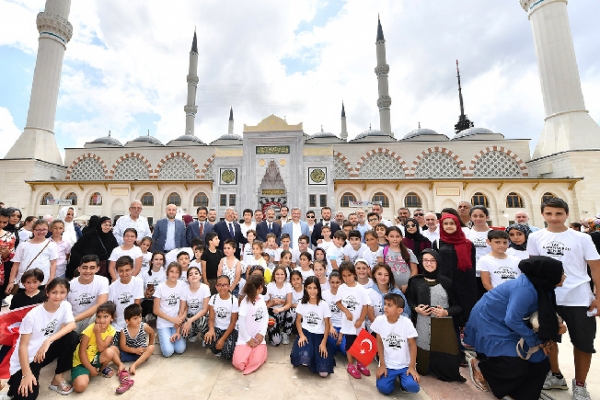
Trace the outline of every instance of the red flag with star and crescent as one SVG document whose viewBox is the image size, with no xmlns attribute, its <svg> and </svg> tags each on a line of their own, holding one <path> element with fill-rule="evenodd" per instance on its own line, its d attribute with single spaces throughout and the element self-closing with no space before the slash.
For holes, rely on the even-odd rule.
<svg viewBox="0 0 600 400">
<path fill-rule="evenodd" d="M 38 305 L 34 305 L 19 308 L 0 315 L 0 345 L 5 346 L 11 346 L 9 351 L 0 362 L 0 379 L 6 379 L 10 378 L 10 374 L 9 370 L 10 366 L 10 359 L 15 348 L 16 343 L 19 337 L 19 330 L 21 322 L 28 312 Z"/>
<path fill-rule="evenodd" d="M 348 351 L 353 357 L 363 365 L 368 366 L 373 360 L 377 352 L 377 346 L 375 337 L 373 336 L 364 329 L 361 330 L 353 344 Z"/>
</svg>

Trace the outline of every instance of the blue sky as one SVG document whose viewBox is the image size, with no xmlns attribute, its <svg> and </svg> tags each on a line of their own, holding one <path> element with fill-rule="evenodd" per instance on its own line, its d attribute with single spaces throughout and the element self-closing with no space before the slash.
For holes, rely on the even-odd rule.
<svg viewBox="0 0 600 400">
<path fill-rule="evenodd" d="M 183 0 L 173 4 L 155 0 L 78 0 L 72 2 L 69 19 L 75 32 L 66 52 L 55 126 L 59 148 L 76 147 L 109 131 L 123 143 L 149 131 L 164 143 L 184 133 L 188 55 L 195 26 L 198 33 L 199 57 L 196 134 L 208 143 L 227 132 L 228 107 L 233 106 L 237 133 L 241 134 L 243 123 L 254 125 L 270 114 L 285 116 L 290 123 L 302 122 L 309 135 L 323 129 L 339 134 L 341 101 L 345 102 L 350 138 L 378 122 L 375 48 L 377 17 L 380 13 L 387 44 L 393 131 L 398 138 L 420 125 L 451 136 L 459 114 L 454 65 L 455 59 L 460 59 L 466 110 L 475 124 L 502 133 L 507 137 L 538 139 L 544 116 L 530 25 L 517 0 L 374 1 L 314 0 L 296 3 L 271 0 L 237 3 L 235 7 L 223 7 L 223 2 Z M 8 145 L 0 151 L 2 157 L 25 126 L 37 46 L 36 14 L 44 8 L 44 0 L 0 0 L 0 14 L 10 16 L 0 27 L 0 134 Z M 580 0 L 568 4 L 575 46 L 587 108 L 594 119 L 600 118 L 600 63 L 596 55 L 600 53 L 600 1 Z"/>
</svg>

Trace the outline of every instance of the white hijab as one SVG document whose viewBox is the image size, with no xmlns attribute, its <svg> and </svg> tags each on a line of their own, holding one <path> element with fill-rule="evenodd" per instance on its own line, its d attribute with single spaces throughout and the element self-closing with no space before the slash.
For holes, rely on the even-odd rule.
<svg viewBox="0 0 600 400">
<path fill-rule="evenodd" d="M 77 237 L 73 219 L 71 222 L 67 222 L 65 219 L 69 209 L 73 209 L 73 218 L 75 218 L 75 208 L 70 206 L 65 206 L 59 210 L 58 214 L 56 219 L 63 221 L 65 228 L 63 234 L 63 240 L 68 242 L 73 246 L 77 240 Z"/>
</svg>

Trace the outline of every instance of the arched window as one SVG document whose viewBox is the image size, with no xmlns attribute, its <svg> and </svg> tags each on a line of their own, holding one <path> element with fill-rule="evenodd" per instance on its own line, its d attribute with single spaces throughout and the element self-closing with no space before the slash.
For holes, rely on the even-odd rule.
<svg viewBox="0 0 600 400">
<path fill-rule="evenodd" d="M 421 208 L 422 206 L 422 202 L 420 198 L 417 194 L 413 192 L 410 192 L 406 195 L 404 203 L 405 208 L 406 207 L 417 208 Z"/>
<path fill-rule="evenodd" d="M 65 198 L 68 200 L 71 200 L 71 205 L 77 205 L 77 196 L 74 192 L 70 192 Z"/>
<path fill-rule="evenodd" d="M 520 195 L 514 192 L 510 192 L 507 197 L 506 200 L 506 207 L 509 208 L 523 208 L 523 201 Z"/>
<path fill-rule="evenodd" d="M 556 195 L 550 192 L 545 192 L 547 193 L 544 193 L 541 199 L 541 202 L 542 204 L 549 200 L 557 197 Z"/>
<path fill-rule="evenodd" d="M 356 198 L 353 194 L 349 192 L 345 192 L 342 196 L 340 200 L 340 207 L 348 207 L 350 206 L 350 202 L 356 202 Z"/>
<path fill-rule="evenodd" d="M 378 192 L 373 195 L 372 202 L 380 202 L 382 207 L 387 208 L 389 207 L 389 200 L 387 196 L 383 193 L 382 192 Z"/>
<path fill-rule="evenodd" d="M 209 205 L 209 200 L 207 196 L 204 192 L 199 192 L 194 198 L 193 204 L 195 207 L 199 207 L 203 206 L 204 207 L 208 207 Z"/>
<path fill-rule="evenodd" d="M 98 192 L 96 192 L 92 194 L 89 201 L 89 205 L 102 205 L 102 195 Z"/>
<path fill-rule="evenodd" d="M 167 204 L 173 204 L 177 206 L 181 206 L 181 199 L 180 195 L 176 192 L 172 192 L 168 197 L 167 200 Z"/>
<path fill-rule="evenodd" d="M 142 195 L 141 200 L 143 206 L 154 206 L 154 197 L 152 193 L 148 192 L 147 192 Z"/>
<path fill-rule="evenodd" d="M 471 202 L 473 206 L 483 206 L 487 208 L 489 203 L 488 200 L 487 196 L 480 192 L 476 192 L 471 198 Z"/>
<path fill-rule="evenodd" d="M 50 192 L 46 192 L 42 197 L 40 204 L 43 205 L 49 205 L 54 204 L 54 200 L 53 196 Z"/>
</svg>

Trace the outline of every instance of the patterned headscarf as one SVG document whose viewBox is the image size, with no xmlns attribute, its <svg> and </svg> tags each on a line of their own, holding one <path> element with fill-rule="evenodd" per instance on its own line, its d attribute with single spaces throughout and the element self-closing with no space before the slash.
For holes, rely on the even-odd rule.
<svg viewBox="0 0 600 400">
<path fill-rule="evenodd" d="M 507 234 L 510 234 L 510 230 L 515 229 L 521 231 L 525 236 L 525 241 L 523 244 L 519 245 L 512 243 L 509 239 L 509 247 L 520 251 L 526 251 L 527 249 L 527 242 L 529 234 L 532 232 L 529 226 L 525 224 L 511 224 L 505 230 Z"/>
<path fill-rule="evenodd" d="M 587 224 L 589 228 L 589 233 L 593 232 L 597 232 L 600 231 L 600 215 L 597 215 L 596 217 L 588 219 L 587 222 Z"/>
</svg>

